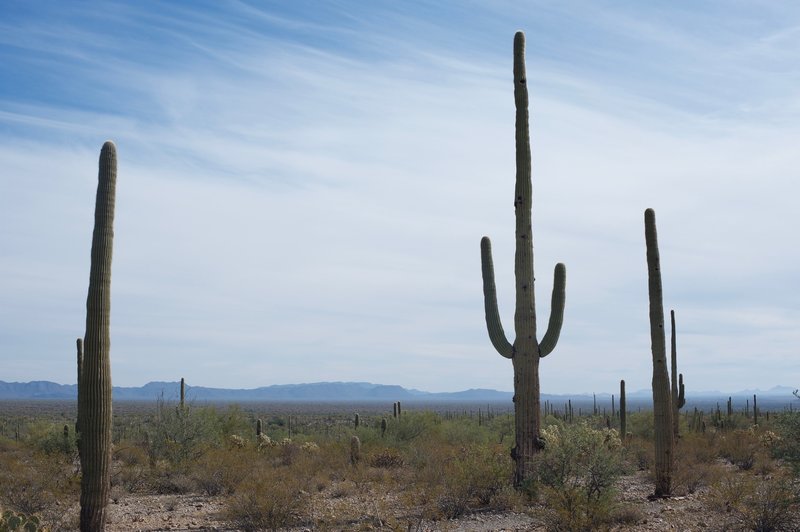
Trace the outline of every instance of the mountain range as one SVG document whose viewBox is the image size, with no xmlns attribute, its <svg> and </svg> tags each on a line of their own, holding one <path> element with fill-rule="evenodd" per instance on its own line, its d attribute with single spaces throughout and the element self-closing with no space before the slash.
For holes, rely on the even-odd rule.
<svg viewBox="0 0 800 532">
<path fill-rule="evenodd" d="M 511 402 L 513 393 L 488 389 L 472 389 L 456 392 L 428 392 L 405 388 L 398 385 L 375 384 L 363 382 L 318 382 L 316 383 L 272 385 L 251 389 L 228 389 L 186 385 L 186 396 L 188 400 L 205 401 L 265 401 L 288 402 L 348 402 L 379 401 L 443 402 Z M 48 381 L 34 381 L 25 383 L 0 381 L 0 400 L 21 400 L 42 399 L 67 400 L 76 398 L 78 386 L 60 384 Z M 179 398 L 180 382 L 151 382 L 139 387 L 113 387 L 114 400 L 153 401 L 161 397 L 168 400 Z M 750 397 L 754 394 L 766 398 L 784 399 L 789 403 L 793 398 L 793 387 L 777 386 L 767 390 L 744 390 L 734 393 L 725 393 L 716 391 L 700 392 L 687 392 L 687 400 L 707 400 L 731 397 Z M 541 394 L 541 400 L 559 404 L 568 400 L 591 401 L 595 398 L 592 394 Z M 645 389 L 626 393 L 628 400 L 648 401 L 652 399 L 651 390 Z M 597 393 L 596 399 L 606 401 L 612 396 L 607 393 Z"/>
</svg>

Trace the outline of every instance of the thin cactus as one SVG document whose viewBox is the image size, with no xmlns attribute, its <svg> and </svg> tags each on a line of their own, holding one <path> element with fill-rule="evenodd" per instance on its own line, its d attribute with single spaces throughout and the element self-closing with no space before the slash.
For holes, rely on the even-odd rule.
<svg viewBox="0 0 800 532">
<path fill-rule="evenodd" d="M 77 391 L 77 396 L 80 397 L 81 378 L 84 354 L 83 347 L 83 339 L 79 337 L 76 341 L 77 355 L 77 379 L 76 383 Z M 80 427 L 80 408 L 77 409 L 75 428 L 76 434 L 76 440 L 79 446 L 81 428 Z"/>
<path fill-rule="evenodd" d="M 512 360 L 514 371 L 515 441 L 512 453 L 515 462 L 514 485 L 521 488 L 533 475 L 533 457 L 544 446 L 541 438 L 539 360 L 554 350 L 560 333 L 564 311 L 566 272 L 563 264 L 556 264 L 549 325 L 540 343 L 537 339 L 536 329 L 532 219 L 531 153 L 529 128 L 527 83 L 524 54 L 525 50 L 525 38 L 523 32 L 517 32 L 514 39 L 514 92 L 516 112 L 515 136 L 516 150 L 516 182 L 515 189 L 516 233 L 515 274 L 516 282 L 515 339 L 513 344 L 508 341 L 501 323 L 498 310 L 490 239 L 484 236 L 481 241 L 482 273 L 486 321 L 490 340 L 499 354 Z"/>
<path fill-rule="evenodd" d="M 626 404 L 625 381 L 621 379 L 620 384 L 619 414 L 620 416 L 620 435 L 623 442 L 626 440 L 627 432 L 627 423 Z"/>
<path fill-rule="evenodd" d="M 669 373 L 667 367 L 661 274 L 655 214 L 652 209 L 647 209 L 644 214 L 648 272 L 651 344 L 653 367 L 652 385 L 654 409 L 655 477 L 655 497 L 663 497 L 671 495 L 672 487 L 672 474 L 674 466 L 674 445 L 672 416 L 673 412 L 673 404 L 671 400 Z"/>
<path fill-rule="evenodd" d="M 758 416 L 757 397 L 755 393 L 753 396 L 754 401 L 753 402 L 753 423 L 754 425 L 758 425 Z"/>
<path fill-rule="evenodd" d="M 360 417 L 358 413 L 356 413 L 354 417 L 354 426 L 356 429 L 359 428 L 360 422 Z"/>
<path fill-rule="evenodd" d="M 84 355 L 80 378 L 78 403 L 81 434 L 80 458 L 81 464 L 80 528 L 82 532 L 104 530 L 106 518 L 106 508 L 110 487 L 111 442 L 112 432 L 112 389 L 110 365 L 110 296 L 116 178 L 117 170 L 115 145 L 109 141 L 104 144 L 100 154 L 98 183 L 95 211 L 95 222 L 91 250 L 91 269 L 87 301 L 86 330 L 84 338 Z"/>
<path fill-rule="evenodd" d="M 671 381 L 671 391 L 673 407 L 672 417 L 673 431 L 673 435 L 675 439 L 679 438 L 679 411 L 685 404 L 685 393 L 682 374 L 678 374 L 677 367 L 677 347 L 675 317 L 675 310 L 670 310 L 671 322 L 671 369 L 670 373 Z"/>
<path fill-rule="evenodd" d="M 257 438 L 260 438 L 263 432 L 262 429 L 262 421 L 261 419 L 257 419 L 256 428 L 256 434 Z"/>
<path fill-rule="evenodd" d="M 381 437 L 384 437 L 387 429 L 387 422 L 386 418 L 382 418 L 380 426 L 381 433 Z"/>
<path fill-rule="evenodd" d="M 180 410 L 184 410 L 185 406 L 185 379 L 181 377 L 180 386 Z"/>
</svg>

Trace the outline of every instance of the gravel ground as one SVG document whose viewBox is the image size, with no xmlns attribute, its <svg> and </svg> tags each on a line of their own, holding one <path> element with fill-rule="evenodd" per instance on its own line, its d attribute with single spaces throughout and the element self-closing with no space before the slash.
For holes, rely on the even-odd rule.
<svg viewBox="0 0 800 532">
<path fill-rule="evenodd" d="M 476 513 L 458 519 L 432 522 L 410 517 L 397 499 L 390 494 L 358 494 L 332 498 L 323 492 L 313 497 L 309 513 L 316 517 L 324 514 L 326 526 L 292 528 L 292 532 L 319 530 L 377 530 L 452 531 L 479 532 L 502 531 L 545 531 L 544 525 L 534 510 L 529 509 L 524 512 Z M 194 495 L 126 495 L 111 504 L 107 528 L 108 532 L 125 531 L 207 530 L 230 531 L 220 516 L 223 505 L 223 498 Z M 707 490 L 700 490 L 694 494 L 666 499 L 649 500 L 648 496 L 652 491 L 652 485 L 643 472 L 621 478 L 619 488 L 622 502 L 634 506 L 637 518 L 633 524 L 619 525 L 613 530 L 624 531 L 716 531 L 740 529 L 731 516 L 717 512 L 709 506 Z"/>
</svg>

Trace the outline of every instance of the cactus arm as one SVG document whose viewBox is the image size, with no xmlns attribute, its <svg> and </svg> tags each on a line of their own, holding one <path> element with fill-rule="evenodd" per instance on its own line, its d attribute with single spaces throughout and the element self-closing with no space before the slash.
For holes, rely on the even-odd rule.
<svg viewBox="0 0 800 532">
<path fill-rule="evenodd" d="M 562 325 L 565 302 L 566 269 L 564 263 L 559 263 L 555 266 L 554 273 L 554 281 L 551 302 L 551 310 L 549 322 L 547 330 L 539 346 L 540 350 L 539 357 L 544 357 L 553 351 L 557 343 Z"/>
<path fill-rule="evenodd" d="M 487 327 L 490 339 L 496 350 L 504 357 L 509 359 L 513 357 L 513 348 L 507 339 L 500 319 L 497 302 L 492 255 L 491 252 L 491 243 L 488 237 L 481 238 L 481 256 L 485 312 Z"/>
</svg>

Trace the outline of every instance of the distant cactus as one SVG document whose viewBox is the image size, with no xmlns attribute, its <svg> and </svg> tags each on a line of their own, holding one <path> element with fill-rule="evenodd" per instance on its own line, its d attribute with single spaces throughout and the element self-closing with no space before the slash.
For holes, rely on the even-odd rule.
<svg viewBox="0 0 800 532">
<path fill-rule="evenodd" d="M 620 416 L 620 436 L 623 442 L 627 441 L 626 440 L 627 434 L 627 423 L 626 402 L 625 381 L 621 379 L 620 384 L 619 414 Z"/>
<path fill-rule="evenodd" d="M 360 423 L 360 417 L 358 413 L 356 413 L 354 417 L 354 427 L 357 429 L 359 427 Z"/>
<path fill-rule="evenodd" d="M 80 397 L 80 383 L 82 371 L 84 353 L 83 350 L 83 339 L 79 337 L 76 341 L 77 353 L 77 379 L 76 384 L 78 397 Z M 80 434 L 80 408 L 77 409 L 75 428 L 77 441 L 79 442 Z"/>
<path fill-rule="evenodd" d="M 753 396 L 754 401 L 753 402 L 753 423 L 754 425 L 758 425 L 758 416 L 757 397 L 755 393 Z"/>
<path fill-rule="evenodd" d="M 262 421 L 261 419 L 257 419 L 256 430 L 256 435 L 259 439 L 262 434 Z"/>
<path fill-rule="evenodd" d="M 181 378 L 180 385 L 180 409 L 184 411 L 185 405 L 185 382 L 184 378 Z"/>
<path fill-rule="evenodd" d="M 360 461 L 361 457 L 361 443 L 359 437 L 355 435 L 351 437 L 350 446 L 350 462 L 353 466 L 357 465 Z"/>
<path fill-rule="evenodd" d="M 111 272 L 117 165 L 115 144 L 109 141 L 104 144 L 100 154 L 94 230 L 92 239 L 90 280 L 87 300 L 86 331 L 84 338 L 84 354 L 79 381 L 78 405 L 81 434 L 80 456 L 81 464 L 80 528 L 83 532 L 104 530 L 106 518 L 106 507 L 110 490 L 111 439 L 112 433 L 112 389 L 110 363 L 110 332 Z"/>
<path fill-rule="evenodd" d="M 541 438 L 539 360 L 550 353 L 556 345 L 561 329 L 565 299 L 566 270 L 563 264 L 556 264 L 548 329 L 541 342 L 537 341 L 535 308 L 532 215 L 531 155 L 528 110 L 528 94 L 524 54 L 525 40 L 523 32 L 517 32 L 514 39 L 514 91 L 516 111 L 516 179 L 514 204 L 516 213 L 516 241 L 515 270 L 516 284 L 515 339 L 513 345 L 507 340 L 499 317 L 490 240 L 484 236 L 481 241 L 482 272 L 486 322 L 491 343 L 502 356 L 512 360 L 514 371 L 515 443 L 512 453 L 515 462 L 514 485 L 520 487 L 533 476 L 533 457 L 544 446 Z"/>
<path fill-rule="evenodd" d="M 651 344 L 653 368 L 652 388 L 653 392 L 654 414 L 655 480 L 655 497 L 664 497 L 672 494 L 672 474 L 674 466 L 674 444 L 672 415 L 674 406 L 671 399 L 669 374 L 667 368 L 660 259 L 658 246 L 655 213 L 652 209 L 646 209 L 645 214 L 645 233 L 647 254 L 650 316 Z"/>
<path fill-rule="evenodd" d="M 384 437 L 387 429 L 387 420 L 384 418 L 382 418 L 380 426 L 381 433 L 381 437 Z"/>
</svg>

